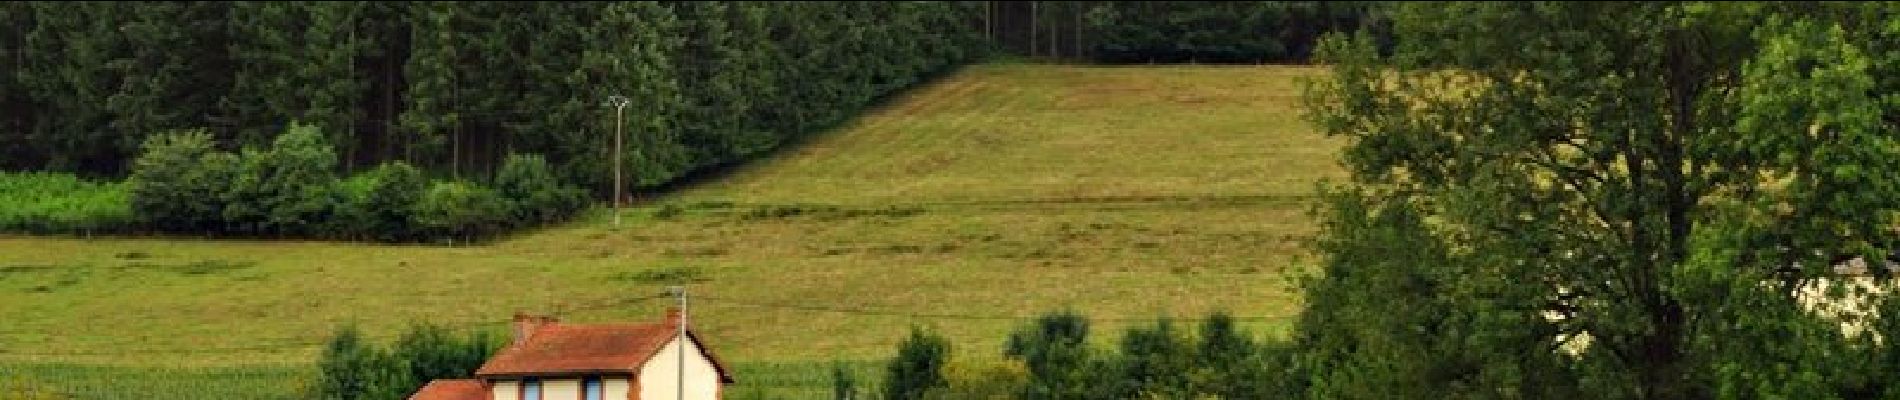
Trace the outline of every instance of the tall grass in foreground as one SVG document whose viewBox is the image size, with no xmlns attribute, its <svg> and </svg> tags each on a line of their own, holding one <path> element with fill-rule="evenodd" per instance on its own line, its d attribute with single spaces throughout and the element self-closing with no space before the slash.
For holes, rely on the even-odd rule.
<svg viewBox="0 0 1900 400">
<path fill-rule="evenodd" d="M 313 368 L 305 365 L 282 364 L 199 368 L 111 366 L 103 365 L 0 363 L 0 400 L 87 399 L 300 399 L 308 396 L 307 386 L 315 377 Z M 726 388 L 727 399 L 818 399 L 832 397 L 832 363 L 792 362 L 788 363 L 738 363 L 731 365 L 737 384 Z M 883 377 L 883 362 L 849 361 L 841 364 L 854 374 L 860 396 L 870 397 Z"/>
<path fill-rule="evenodd" d="M 133 225 L 133 216 L 129 206 L 127 186 L 121 182 L 104 183 L 85 181 L 71 174 L 35 172 L 21 173 L 0 172 L 0 231 L 24 232 L 41 234 L 56 233 L 109 233 L 125 230 Z"/>
<path fill-rule="evenodd" d="M 731 365 L 736 383 L 725 388 L 725 398 L 739 400 L 784 399 L 828 399 L 833 397 L 833 362 L 750 362 Z M 883 380 L 885 362 L 881 361 L 845 361 L 838 364 L 854 375 L 858 394 L 853 398 L 876 398 L 877 389 Z"/>
<path fill-rule="evenodd" d="M 40 364 L 0 363 L 0 400 L 37 399 L 297 399 L 302 397 L 313 370 L 307 366 L 290 364 L 192 368 L 176 367 L 138 367 L 72 364 Z"/>
</svg>

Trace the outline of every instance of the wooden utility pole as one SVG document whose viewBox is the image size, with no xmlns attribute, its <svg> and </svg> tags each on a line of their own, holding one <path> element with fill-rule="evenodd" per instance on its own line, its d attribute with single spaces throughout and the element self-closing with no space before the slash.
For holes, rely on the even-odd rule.
<svg viewBox="0 0 1900 400">
<path fill-rule="evenodd" d="M 621 222 L 620 203 L 623 197 L 622 170 L 623 159 L 621 153 L 623 147 L 622 140 L 622 132 L 624 108 L 628 106 L 630 102 L 628 98 L 617 95 L 609 96 L 609 104 L 616 108 L 615 129 L 612 157 L 613 190 L 612 209 L 614 227 L 619 227 Z"/>
</svg>

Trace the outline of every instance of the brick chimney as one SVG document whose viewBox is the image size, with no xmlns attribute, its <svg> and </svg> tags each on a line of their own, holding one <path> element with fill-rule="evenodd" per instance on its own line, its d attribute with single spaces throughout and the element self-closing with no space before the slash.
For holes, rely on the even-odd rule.
<svg viewBox="0 0 1900 400">
<path fill-rule="evenodd" d="M 665 320 L 666 326 L 679 326 L 681 319 L 680 309 L 676 307 L 669 307 L 666 312 Z"/>
<path fill-rule="evenodd" d="M 512 345 L 517 345 L 524 342 L 538 330 L 543 327 L 557 323 L 558 320 L 549 316 L 536 316 L 518 312 L 514 315 L 513 324 L 513 338 L 511 342 Z"/>
</svg>

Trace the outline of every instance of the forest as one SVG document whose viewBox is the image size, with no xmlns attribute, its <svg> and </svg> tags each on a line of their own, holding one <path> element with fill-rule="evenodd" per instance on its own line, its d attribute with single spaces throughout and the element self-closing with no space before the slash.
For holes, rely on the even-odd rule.
<svg viewBox="0 0 1900 400">
<path fill-rule="evenodd" d="M 557 221 L 587 205 L 572 194 L 575 187 L 597 199 L 621 195 L 617 189 L 656 190 L 700 172 L 746 161 L 844 121 L 892 94 L 997 51 L 1058 60 L 1118 62 L 1257 62 L 1298 60 L 1322 31 L 1359 25 L 1372 3 L 1274 2 L 859 2 L 267 2 L 10 2 L 0 5 L 0 49 L 0 108 L 0 172 L 0 196 L 19 206 L 0 213 L 0 230 L 52 233 L 164 232 L 351 239 L 481 237 L 519 227 Z M 503 196 L 490 187 L 518 156 L 550 191 Z M 409 169 L 421 173 L 414 184 L 382 185 L 392 196 L 376 207 L 368 197 L 384 175 Z M 315 131 L 298 149 L 279 148 L 292 131 Z M 156 159 L 170 162 L 171 173 L 136 170 Z M 245 188 L 239 183 L 282 181 L 302 187 Z M 375 227 L 362 215 L 379 214 L 396 225 Z"/>
</svg>

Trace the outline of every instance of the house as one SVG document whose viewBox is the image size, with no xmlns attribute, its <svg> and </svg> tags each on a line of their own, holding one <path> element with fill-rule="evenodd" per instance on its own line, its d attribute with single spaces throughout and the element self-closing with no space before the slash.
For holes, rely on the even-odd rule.
<svg viewBox="0 0 1900 400">
<path fill-rule="evenodd" d="M 664 322 L 644 324 L 564 324 L 550 317 L 517 314 L 514 320 L 512 341 L 488 360 L 476 371 L 474 379 L 434 380 L 411 396 L 410 400 L 601 400 L 720 399 L 725 385 L 734 383 L 727 368 L 705 348 L 699 337 L 688 328 L 684 345 L 678 339 L 681 320 L 678 310 L 669 310 Z M 683 385 L 685 394 L 678 398 Z"/>
</svg>

